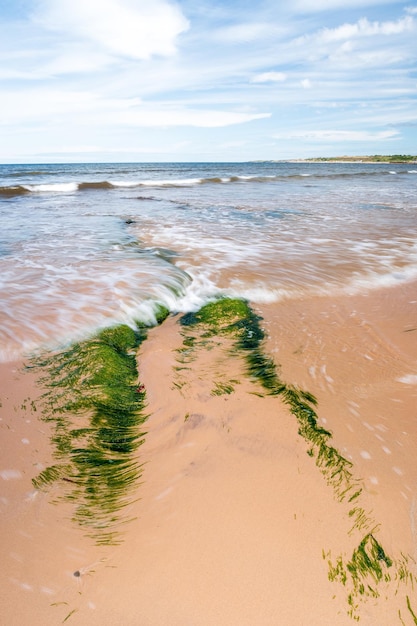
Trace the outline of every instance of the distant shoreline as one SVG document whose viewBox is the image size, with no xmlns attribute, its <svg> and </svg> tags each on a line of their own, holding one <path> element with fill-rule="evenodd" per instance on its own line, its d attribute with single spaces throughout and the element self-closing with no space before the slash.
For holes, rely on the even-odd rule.
<svg viewBox="0 0 417 626">
<path fill-rule="evenodd" d="M 348 156 L 329 157 L 318 157 L 302 159 L 292 159 L 291 162 L 311 162 L 316 163 L 318 162 L 353 163 L 417 163 L 417 155 L 376 155 L 354 156 Z"/>
</svg>

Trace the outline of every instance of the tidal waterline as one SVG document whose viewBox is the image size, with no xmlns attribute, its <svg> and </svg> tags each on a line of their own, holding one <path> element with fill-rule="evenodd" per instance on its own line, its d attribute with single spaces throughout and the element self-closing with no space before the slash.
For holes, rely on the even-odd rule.
<svg viewBox="0 0 417 626">
<path fill-rule="evenodd" d="M 154 307 L 162 304 L 174 313 L 195 310 L 217 294 L 246 298 L 257 303 L 296 299 L 316 294 L 361 293 L 371 289 L 408 282 L 417 276 L 417 237 L 415 220 L 416 172 L 412 164 L 326 163 L 268 163 L 124 164 L 100 164 L 21 166 L 0 166 L 0 332 L 1 360 L 6 361 L 45 345 L 50 348 L 89 336 L 97 330 L 120 323 L 154 322 Z"/>
</svg>

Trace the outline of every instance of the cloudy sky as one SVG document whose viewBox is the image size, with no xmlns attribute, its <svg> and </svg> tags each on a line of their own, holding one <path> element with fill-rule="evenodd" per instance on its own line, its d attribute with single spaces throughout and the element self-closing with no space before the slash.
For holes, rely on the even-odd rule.
<svg viewBox="0 0 417 626">
<path fill-rule="evenodd" d="M 1 163 L 84 161 L 233 161 L 366 154 L 417 153 L 417 2 L 395 0 L 189 0 L 0 0 L 0 159 Z"/>
</svg>

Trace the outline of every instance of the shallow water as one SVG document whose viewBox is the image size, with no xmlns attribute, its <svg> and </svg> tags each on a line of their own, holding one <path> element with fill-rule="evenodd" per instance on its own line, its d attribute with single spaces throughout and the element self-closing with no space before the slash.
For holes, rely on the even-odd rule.
<svg viewBox="0 0 417 626">
<path fill-rule="evenodd" d="M 235 164 L 109 164 L 0 166 L 0 332 L 1 360 L 7 360 L 43 345 L 52 346 L 85 336 L 99 328 L 119 322 L 154 321 L 155 304 L 162 303 L 172 311 L 189 311 L 219 293 L 242 296 L 259 303 L 304 297 L 311 294 L 362 293 L 370 289 L 406 282 L 417 278 L 417 168 L 414 164 L 239 163 Z"/>
</svg>

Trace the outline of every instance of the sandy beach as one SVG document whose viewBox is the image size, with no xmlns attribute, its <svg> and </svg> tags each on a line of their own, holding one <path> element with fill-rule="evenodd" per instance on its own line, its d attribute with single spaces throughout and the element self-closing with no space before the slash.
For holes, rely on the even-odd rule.
<svg viewBox="0 0 417 626">
<path fill-rule="evenodd" d="M 195 349 L 191 359 L 184 359 L 184 330 L 174 316 L 150 331 L 138 351 L 139 380 L 146 390 L 146 437 L 137 452 L 143 473 L 126 514 L 133 519 L 121 528 L 121 544 L 99 546 L 71 519 L 75 503 L 55 502 L 63 485 L 57 480 L 46 492 L 33 489 L 32 479 L 53 461 L 52 425 L 40 419 L 42 389 L 36 383 L 36 374 L 22 370 L 22 363 L 1 364 L 1 456 L 0 475 L 2 518 L 2 618 L 9 626 L 70 624 L 162 626 L 263 625 L 311 626 L 360 624 L 386 626 L 416 623 L 417 498 L 417 467 L 415 462 L 417 375 L 416 283 L 363 295 L 296 300 L 255 307 L 267 336 L 263 348 L 275 361 L 281 380 L 314 394 L 319 425 L 332 432 L 331 444 L 351 465 L 352 478 L 362 489 L 356 503 L 366 521 L 355 525 L 352 502 L 338 498 L 331 481 L 309 451 L 311 445 L 298 433 L 299 424 L 281 397 L 267 395 L 258 382 L 247 378 L 244 360 L 220 341 Z M 376 539 L 384 575 L 366 579 L 365 590 L 350 601 L 349 561 L 366 535 Z M 328 573 L 339 560 L 348 576 L 344 582 Z"/>
</svg>

